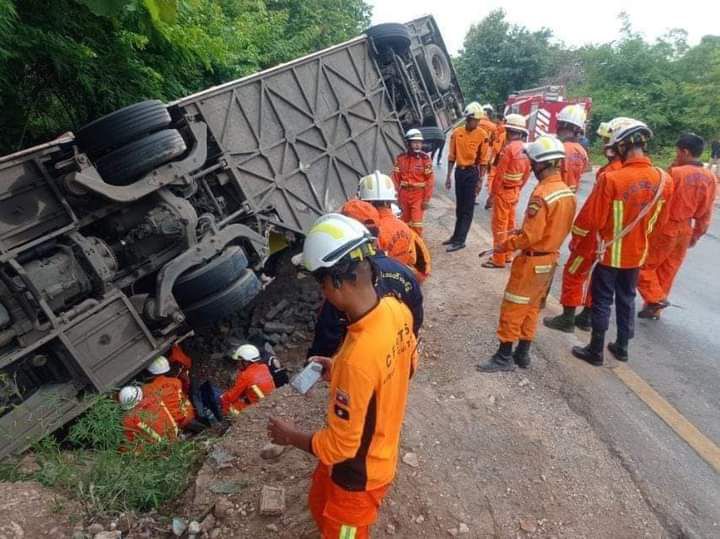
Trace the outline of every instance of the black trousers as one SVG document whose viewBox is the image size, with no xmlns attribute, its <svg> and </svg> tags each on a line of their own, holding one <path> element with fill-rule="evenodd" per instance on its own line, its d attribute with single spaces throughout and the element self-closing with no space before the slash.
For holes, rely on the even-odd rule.
<svg viewBox="0 0 720 539">
<path fill-rule="evenodd" d="M 626 342 L 634 337 L 636 287 L 640 268 L 620 269 L 598 264 L 595 268 L 591 277 L 592 309 L 591 323 L 593 332 L 604 332 L 608 330 L 613 301 L 614 298 L 616 308 L 617 338 L 619 342 Z"/>
<path fill-rule="evenodd" d="M 479 179 L 479 175 L 477 167 L 472 167 L 468 168 L 455 168 L 456 218 L 455 229 L 451 239 L 456 243 L 460 243 L 464 244 L 473 220 L 476 197 L 475 192 Z"/>
</svg>

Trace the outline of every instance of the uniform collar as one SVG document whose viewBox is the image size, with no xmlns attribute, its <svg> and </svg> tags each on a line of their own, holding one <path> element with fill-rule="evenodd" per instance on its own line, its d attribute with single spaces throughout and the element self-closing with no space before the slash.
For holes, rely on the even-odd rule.
<svg viewBox="0 0 720 539">
<path fill-rule="evenodd" d="M 623 162 L 623 166 L 652 166 L 652 160 L 647 156 L 643 155 L 643 156 L 632 157 Z"/>
<path fill-rule="evenodd" d="M 543 179 L 539 183 L 544 185 L 549 183 L 558 182 L 562 182 L 562 177 L 560 173 L 556 173 Z"/>
</svg>

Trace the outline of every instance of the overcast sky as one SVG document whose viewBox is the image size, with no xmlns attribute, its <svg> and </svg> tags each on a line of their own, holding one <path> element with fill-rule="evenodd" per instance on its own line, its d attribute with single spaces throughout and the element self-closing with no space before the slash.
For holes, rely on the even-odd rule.
<svg viewBox="0 0 720 539">
<path fill-rule="evenodd" d="M 385 22 L 405 22 L 422 15 L 432 14 L 438 22 L 446 44 L 452 54 L 458 51 L 470 25 L 481 20 L 493 9 L 500 7 L 505 9 L 509 21 L 535 30 L 544 26 L 550 28 L 556 37 L 570 45 L 579 45 L 611 41 L 617 37 L 620 25 L 616 15 L 625 10 L 630 16 L 634 28 L 649 38 L 654 38 L 673 28 L 683 28 L 688 31 L 690 44 L 695 44 L 706 34 L 720 35 L 720 0 L 683 0 L 679 3 L 665 0 L 595 0 L 591 2 L 559 0 L 548 2 L 537 0 L 473 0 L 368 0 L 373 7 L 373 24 Z"/>
</svg>

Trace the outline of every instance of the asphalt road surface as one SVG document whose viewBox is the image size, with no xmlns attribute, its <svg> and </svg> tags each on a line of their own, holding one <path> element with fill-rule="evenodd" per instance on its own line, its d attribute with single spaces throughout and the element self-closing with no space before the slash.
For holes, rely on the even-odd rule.
<svg viewBox="0 0 720 539">
<path fill-rule="evenodd" d="M 536 348 L 547 355 L 562 357 L 557 363 L 558 371 L 567 385 L 566 395 L 573 408 L 589 420 L 631 473 L 638 487 L 673 536 L 702 537 L 720 537 L 720 376 L 720 272 L 720 217 L 716 217 L 708 232 L 690 252 L 678 275 L 670 299 L 673 305 L 666 309 L 659 321 L 638 320 L 635 339 L 631 341 L 629 371 L 614 361 L 607 361 L 609 368 L 593 369 L 572 358 L 567 352 L 572 344 L 586 344 L 590 335 L 576 330 L 575 337 L 540 327 Z M 480 196 L 482 204 L 476 207 L 475 223 L 490 234 L 490 211 L 483 210 L 486 194 L 484 189 Z M 594 181 L 594 174 L 588 173 L 583 178 L 578 197 L 579 207 L 586 198 Z M 655 393 L 645 401 L 626 379 L 636 374 L 647 387 L 645 393 Z M 519 224 L 535 179 L 531 178 L 524 190 L 518 209 Z M 454 196 L 444 190 L 445 169 L 437 167 L 438 191 Z M 552 290 L 553 297 L 559 298 L 562 272 L 558 271 Z M 488 245 L 468 245 L 469 249 L 484 250 Z M 564 264 L 568 254 L 565 247 L 560 264 Z M 698 453 L 697 445 L 705 447 L 704 457 Z M 480 268 L 478 264 L 478 272 L 504 272 Z M 614 328 L 610 329 L 608 340 L 614 339 Z M 676 421 L 668 421 L 668 416 L 681 418 Z"/>
</svg>

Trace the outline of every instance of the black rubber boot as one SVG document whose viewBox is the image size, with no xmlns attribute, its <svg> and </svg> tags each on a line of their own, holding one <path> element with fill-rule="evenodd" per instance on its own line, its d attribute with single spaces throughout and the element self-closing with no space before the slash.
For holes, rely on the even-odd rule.
<svg viewBox="0 0 720 539">
<path fill-rule="evenodd" d="M 619 342 L 613 342 L 608 344 L 608 350 L 618 361 L 625 362 L 629 361 L 629 358 L 627 346 L 623 347 L 620 346 Z"/>
<path fill-rule="evenodd" d="M 578 358 L 589 363 L 594 366 L 602 366 L 604 362 L 603 352 L 604 346 L 604 341 L 605 333 L 592 331 L 590 344 L 584 347 L 576 346 L 572 348 L 572 354 Z"/>
<path fill-rule="evenodd" d="M 565 307 L 564 305 L 562 314 L 554 317 L 547 317 L 543 319 L 543 322 L 546 327 L 568 333 L 574 333 L 575 325 L 575 307 Z"/>
<path fill-rule="evenodd" d="M 638 318 L 644 319 L 659 320 L 660 318 L 661 311 L 665 308 L 669 306 L 669 302 L 664 301 L 657 303 L 651 303 L 645 304 L 642 310 L 638 314 Z"/>
<path fill-rule="evenodd" d="M 481 372 L 488 372 L 513 371 L 515 367 L 512 354 L 512 342 L 501 342 L 497 352 L 488 360 L 477 365 L 477 370 Z"/>
<path fill-rule="evenodd" d="M 455 243 L 457 241 L 452 237 L 442 242 L 442 245 L 450 245 Z"/>
<path fill-rule="evenodd" d="M 516 365 L 521 368 L 526 369 L 529 367 L 531 361 L 529 353 L 531 341 L 525 340 L 520 340 L 516 349 L 513 354 L 513 359 Z"/>
<path fill-rule="evenodd" d="M 577 328 L 583 331 L 591 331 L 591 309 L 585 306 L 582 311 L 575 317 L 574 323 Z"/>
</svg>

